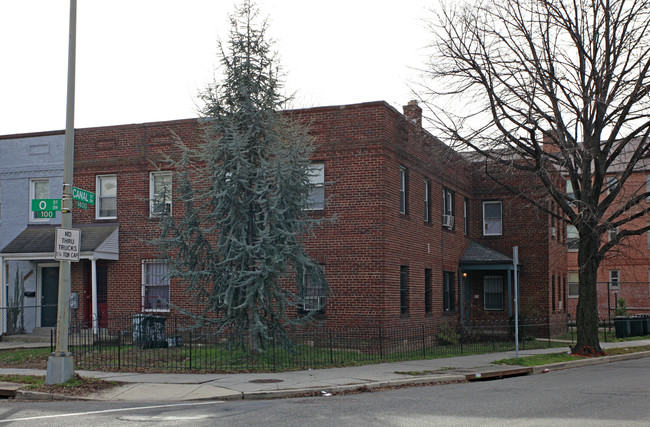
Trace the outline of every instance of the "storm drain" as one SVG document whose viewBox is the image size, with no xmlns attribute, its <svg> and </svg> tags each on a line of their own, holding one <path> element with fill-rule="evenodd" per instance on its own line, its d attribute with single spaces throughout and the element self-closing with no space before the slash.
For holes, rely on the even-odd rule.
<svg viewBox="0 0 650 427">
<path fill-rule="evenodd" d="M 248 382 L 253 383 L 259 383 L 257 384 L 266 383 L 276 383 L 283 382 L 283 380 L 279 379 L 254 379 L 256 380 L 251 380 Z"/>
</svg>

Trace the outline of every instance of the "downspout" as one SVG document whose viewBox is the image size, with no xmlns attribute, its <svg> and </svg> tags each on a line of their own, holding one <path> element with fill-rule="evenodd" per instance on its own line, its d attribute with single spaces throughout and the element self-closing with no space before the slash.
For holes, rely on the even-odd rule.
<svg viewBox="0 0 650 427">
<path fill-rule="evenodd" d="M 98 326 L 98 317 L 97 294 L 97 278 L 96 259 L 94 258 L 90 258 L 91 264 L 91 276 L 92 298 L 92 318 L 93 334 L 97 335 L 99 331 Z"/>
</svg>

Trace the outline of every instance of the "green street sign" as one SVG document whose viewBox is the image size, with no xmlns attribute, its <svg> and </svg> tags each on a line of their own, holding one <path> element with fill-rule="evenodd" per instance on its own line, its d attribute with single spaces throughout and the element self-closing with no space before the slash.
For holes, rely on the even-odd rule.
<svg viewBox="0 0 650 427">
<path fill-rule="evenodd" d="M 33 199 L 32 201 L 31 210 L 36 212 L 45 211 L 61 211 L 61 199 Z"/>
<path fill-rule="evenodd" d="M 51 219 L 56 217 L 56 212 L 54 211 L 39 211 L 35 212 L 35 218 L 42 219 Z"/>
<path fill-rule="evenodd" d="M 88 203 L 76 200 L 75 203 L 76 203 L 76 207 L 83 210 L 87 210 L 89 205 Z"/>
<path fill-rule="evenodd" d="M 72 197 L 75 201 L 93 205 L 95 204 L 95 194 L 91 192 L 81 189 L 73 187 L 72 193 Z M 87 204 L 85 208 L 81 207 L 83 209 L 87 209 Z M 78 203 L 76 207 L 80 207 Z"/>
</svg>

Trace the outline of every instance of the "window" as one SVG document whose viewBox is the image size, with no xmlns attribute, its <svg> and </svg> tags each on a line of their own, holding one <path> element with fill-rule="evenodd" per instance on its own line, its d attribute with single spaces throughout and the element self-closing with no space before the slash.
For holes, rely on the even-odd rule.
<svg viewBox="0 0 650 427">
<path fill-rule="evenodd" d="M 442 198 L 443 218 L 442 225 L 450 229 L 454 229 L 455 215 L 455 205 L 454 201 L 455 197 L 455 193 L 447 189 L 442 189 Z"/>
<path fill-rule="evenodd" d="M 31 210 L 32 206 L 32 200 L 39 199 L 50 199 L 50 188 L 49 179 L 31 179 L 30 182 L 30 200 L 29 205 L 30 217 L 29 215 L 30 221 L 47 221 L 47 217 L 43 217 L 44 213 L 40 212 L 36 212 Z"/>
<path fill-rule="evenodd" d="M 169 302 L 170 290 L 168 272 L 168 266 L 166 262 L 162 261 L 143 261 L 142 282 L 142 304 L 143 310 L 150 311 L 169 311 Z"/>
<path fill-rule="evenodd" d="M 317 275 L 310 272 L 303 272 L 303 281 L 301 290 L 301 294 L 303 301 L 303 311 L 310 311 L 323 312 L 326 301 L 326 289 L 324 281 L 320 279 Z"/>
<path fill-rule="evenodd" d="M 578 250 L 580 240 L 579 235 L 577 229 L 574 225 L 567 225 L 567 245 L 568 251 L 574 252 Z"/>
<path fill-rule="evenodd" d="M 496 235 L 502 235 L 502 203 L 499 201 L 494 201 L 490 202 L 483 202 L 483 233 L 485 236 Z"/>
<path fill-rule="evenodd" d="M 608 230 L 608 241 L 612 241 L 615 240 L 618 234 L 619 229 L 620 228 L 616 227 L 615 228 Z"/>
<path fill-rule="evenodd" d="M 575 196 L 573 186 L 571 180 L 566 180 L 566 194 L 568 199 L 571 200 L 575 200 Z"/>
<path fill-rule="evenodd" d="M 400 167 L 400 213 L 405 215 L 408 213 L 407 208 L 407 195 L 408 185 L 408 170 L 404 167 Z"/>
<path fill-rule="evenodd" d="M 2 182 L 0 182 L 0 222 L 2 219 Z"/>
<path fill-rule="evenodd" d="M 484 310 L 503 310 L 504 305 L 503 302 L 503 276 L 490 276 L 484 276 L 484 284 L 483 288 L 484 300 Z"/>
<path fill-rule="evenodd" d="M 171 214 L 172 202 L 172 172 L 152 172 L 150 175 L 150 217 L 157 217 L 166 214 Z"/>
<path fill-rule="evenodd" d="M 469 199 L 465 197 L 464 202 L 464 235 L 467 236 L 469 235 Z"/>
<path fill-rule="evenodd" d="M 101 219 L 111 218 L 112 219 L 117 218 L 117 177 L 114 175 L 106 175 L 102 176 L 97 176 L 96 188 L 98 193 L 96 211 L 96 218 Z"/>
<path fill-rule="evenodd" d="M 408 305 L 408 266 L 401 266 L 400 269 L 400 313 L 404 314 L 408 313 L 409 306 Z"/>
<path fill-rule="evenodd" d="M 555 311 L 556 309 L 555 303 L 556 301 L 556 292 L 555 275 L 552 275 L 552 282 L 551 286 L 552 292 L 552 311 Z"/>
<path fill-rule="evenodd" d="M 443 311 L 452 311 L 455 309 L 454 286 L 454 272 L 443 272 Z"/>
<path fill-rule="evenodd" d="M 609 288 L 612 289 L 619 289 L 620 287 L 620 274 L 619 270 L 610 270 L 609 273 Z"/>
<path fill-rule="evenodd" d="M 576 271 L 571 271 L 567 273 L 568 287 L 568 298 L 578 298 L 579 294 L 579 273 Z"/>
<path fill-rule="evenodd" d="M 431 222 L 431 217 L 430 192 L 431 184 L 429 180 L 425 180 L 424 183 L 424 221 L 428 223 Z"/>
<path fill-rule="evenodd" d="M 647 235 L 647 246 L 650 251 L 650 230 L 646 233 Z M 648 226 L 650 226 L 650 222 L 648 222 Z"/>
<path fill-rule="evenodd" d="M 425 313 L 430 313 L 434 310 L 432 310 L 433 303 L 432 298 L 433 300 L 432 291 L 432 269 L 425 269 L 424 289 L 425 307 Z"/>
<path fill-rule="evenodd" d="M 650 175 L 646 175 L 646 193 L 648 193 L 649 194 L 646 198 L 646 201 L 650 201 L 650 179 Z"/>
<path fill-rule="evenodd" d="M 606 180 L 607 195 L 608 194 L 609 194 L 613 191 L 614 191 L 618 183 L 618 181 L 616 177 L 608 177 Z"/>
<path fill-rule="evenodd" d="M 325 184 L 324 163 L 320 162 L 315 162 L 310 165 L 308 173 L 309 174 L 310 188 L 307 202 L 308 210 L 324 210 L 325 194 Z"/>
</svg>

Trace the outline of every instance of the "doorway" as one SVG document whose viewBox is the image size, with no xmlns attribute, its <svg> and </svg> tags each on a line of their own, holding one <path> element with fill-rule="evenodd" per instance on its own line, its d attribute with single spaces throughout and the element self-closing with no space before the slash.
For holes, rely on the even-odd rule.
<svg viewBox="0 0 650 427">
<path fill-rule="evenodd" d="M 55 327 L 57 323 L 58 290 L 59 288 L 59 266 L 55 267 L 41 267 L 41 327 Z"/>
</svg>

